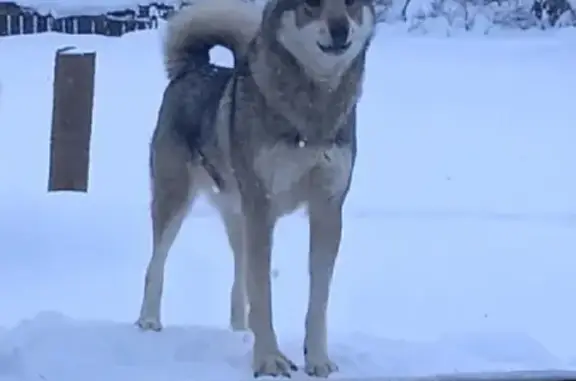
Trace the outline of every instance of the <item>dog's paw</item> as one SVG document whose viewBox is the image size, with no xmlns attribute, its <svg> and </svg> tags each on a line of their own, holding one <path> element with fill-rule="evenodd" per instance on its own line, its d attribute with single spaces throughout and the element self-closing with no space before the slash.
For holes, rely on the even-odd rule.
<svg viewBox="0 0 576 381">
<path fill-rule="evenodd" d="M 312 354 L 305 349 L 304 351 L 305 355 L 305 365 L 304 370 L 309 376 L 325 378 L 331 374 L 338 371 L 338 367 L 335 363 L 331 361 L 326 353 L 322 353 Z"/>
<path fill-rule="evenodd" d="M 136 321 L 135 325 L 139 328 L 144 331 L 154 331 L 158 332 L 162 330 L 164 328 L 163 327 L 159 319 L 155 318 L 149 318 L 141 317 Z"/>
<path fill-rule="evenodd" d="M 263 376 L 271 376 L 276 377 L 280 376 L 287 377 L 291 377 L 292 372 L 298 369 L 296 365 L 292 361 L 279 351 L 277 350 L 270 352 L 255 352 L 254 355 L 253 365 L 254 377 L 257 378 Z"/>
<path fill-rule="evenodd" d="M 320 361 L 311 361 L 307 360 L 305 366 L 305 371 L 309 376 L 326 378 L 331 374 L 338 371 L 338 366 L 333 362 L 327 359 Z"/>
</svg>

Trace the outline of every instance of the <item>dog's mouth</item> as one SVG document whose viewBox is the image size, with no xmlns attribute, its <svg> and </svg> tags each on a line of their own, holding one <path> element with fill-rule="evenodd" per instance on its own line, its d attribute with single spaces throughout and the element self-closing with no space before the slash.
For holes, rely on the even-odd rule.
<svg viewBox="0 0 576 381">
<path fill-rule="evenodd" d="M 326 54 L 333 55 L 340 55 L 344 53 L 351 45 L 351 44 L 350 40 L 348 43 L 342 44 L 323 45 L 319 43 L 317 43 L 318 46 L 321 51 Z"/>
</svg>

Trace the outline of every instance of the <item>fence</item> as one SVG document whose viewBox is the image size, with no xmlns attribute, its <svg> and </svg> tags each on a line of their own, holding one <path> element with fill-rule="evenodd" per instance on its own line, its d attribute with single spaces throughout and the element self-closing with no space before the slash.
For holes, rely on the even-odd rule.
<svg viewBox="0 0 576 381">
<path fill-rule="evenodd" d="M 75 14 L 58 17 L 50 13 L 44 14 L 33 8 L 20 6 L 13 2 L 0 2 L 0 36 L 22 35 L 46 32 L 54 32 L 70 34 L 91 34 L 117 37 L 132 31 L 157 28 L 159 19 L 165 19 L 175 10 L 174 6 L 168 4 L 155 2 L 144 5 L 139 5 L 132 9 L 111 10 L 98 14 Z"/>
</svg>

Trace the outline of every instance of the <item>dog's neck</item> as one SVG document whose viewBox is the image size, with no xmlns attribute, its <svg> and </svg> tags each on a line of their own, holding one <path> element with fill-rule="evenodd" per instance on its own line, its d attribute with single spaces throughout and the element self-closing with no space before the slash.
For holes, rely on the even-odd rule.
<svg viewBox="0 0 576 381">
<path fill-rule="evenodd" d="M 290 122 L 303 136 L 310 135 L 318 135 L 314 139 L 336 135 L 337 131 L 345 124 L 352 109 L 357 102 L 361 92 L 364 70 L 364 53 L 358 56 L 346 71 L 335 81 L 327 81 L 312 77 L 296 61 L 291 55 L 284 51 L 277 51 L 282 48 L 261 38 L 257 38 L 247 57 L 247 64 L 250 74 L 263 97 L 267 106 Z"/>
</svg>

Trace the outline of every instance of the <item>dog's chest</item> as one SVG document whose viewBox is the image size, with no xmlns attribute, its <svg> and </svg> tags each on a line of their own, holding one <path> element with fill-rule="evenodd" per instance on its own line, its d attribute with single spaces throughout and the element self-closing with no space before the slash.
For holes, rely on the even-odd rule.
<svg viewBox="0 0 576 381">
<path fill-rule="evenodd" d="M 280 142 L 272 146 L 261 148 L 255 157 L 254 164 L 254 169 L 266 189 L 268 195 L 271 199 L 281 203 L 285 198 L 299 202 L 305 201 L 311 192 L 320 191 L 329 196 L 337 194 L 346 188 L 351 174 L 352 162 L 352 154 L 349 147 L 336 145 L 324 146 L 288 145 Z"/>
</svg>

